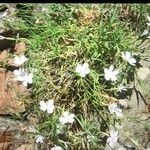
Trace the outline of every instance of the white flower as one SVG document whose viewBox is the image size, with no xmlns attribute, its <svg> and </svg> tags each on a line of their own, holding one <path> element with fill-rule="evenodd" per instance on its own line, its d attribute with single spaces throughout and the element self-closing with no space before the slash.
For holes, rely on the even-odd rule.
<svg viewBox="0 0 150 150">
<path fill-rule="evenodd" d="M 147 38 L 150 38 L 149 30 L 147 29 L 145 29 L 141 35 L 142 36 L 147 36 Z"/>
<path fill-rule="evenodd" d="M 111 148 L 113 148 L 115 143 L 117 142 L 118 138 L 118 131 L 111 130 L 110 132 L 110 136 L 107 138 L 107 142 Z"/>
<path fill-rule="evenodd" d="M 117 103 L 111 103 L 113 104 L 109 104 L 108 107 L 109 110 L 111 114 L 115 113 L 117 117 L 122 117 L 123 115 L 122 111 L 119 107 L 118 109 Z"/>
<path fill-rule="evenodd" d="M 59 146 L 56 146 L 55 144 L 55 146 L 50 149 L 53 150 L 61 150 L 63 149 Z"/>
<path fill-rule="evenodd" d="M 150 26 L 150 16 L 147 16 L 147 18 L 149 22 L 148 21 L 147 25 Z"/>
<path fill-rule="evenodd" d="M 144 29 L 143 34 L 142 32 L 141 36 L 144 36 L 148 34 L 150 32 L 146 29 Z"/>
<path fill-rule="evenodd" d="M 27 86 L 29 84 L 27 83 L 32 84 L 32 82 L 33 74 L 30 73 L 28 74 L 24 77 L 24 81 L 21 83 L 25 86 Z"/>
<path fill-rule="evenodd" d="M 74 119 L 75 115 L 71 113 L 69 115 L 69 112 L 65 112 L 67 111 L 63 112 L 62 116 L 59 118 L 60 123 L 64 124 L 67 123 L 73 123 L 74 121 Z"/>
<path fill-rule="evenodd" d="M 122 84 L 121 83 L 118 87 L 118 91 L 120 92 L 125 91 L 127 91 L 126 87 Z"/>
<path fill-rule="evenodd" d="M 136 59 L 132 57 L 130 52 L 126 51 L 125 53 L 122 53 L 122 57 L 130 64 L 134 66 L 135 66 L 136 60 Z"/>
<path fill-rule="evenodd" d="M 81 77 L 85 77 L 86 75 L 90 73 L 90 71 L 88 63 L 84 63 L 83 65 L 79 64 L 77 64 L 76 71 L 76 72 L 80 74 Z"/>
<path fill-rule="evenodd" d="M 44 137 L 42 135 L 38 135 L 34 138 L 36 139 L 36 143 L 43 143 Z"/>
<path fill-rule="evenodd" d="M 30 85 L 32 82 L 33 74 L 29 73 L 29 74 L 22 68 L 21 70 L 21 68 L 18 70 L 14 70 L 13 72 L 15 76 L 15 80 L 21 81 L 24 86 L 27 86 L 29 82 Z"/>
<path fill-rule="evenodd" d="M 16 56 L 14 59 L 14 63 L 17 65 L 19 65 L 19 66 L 24 64 L 24 61 L 25 63 L 28 59 L 23 55 L 18 55 L 20 56 Z"/>
<path fill-rule="evenodd" d="M 8 8 L 7 10 L 3 12 L 0 16 L 0 20 L 7 16 L 8 14 Z"/>
<path fill-rule="evenodd" d="M 117 80 L 117 76 L 119 72 L 118 70 L 114 70 L 114 66 L 112 65 L 108 68 L 110 69 L 104 68 L 104 71 L 105 75 L 104 76 L 106 80 L 110 80 L 115 81 Z"/>
<path fill-rule="evenodd" d="M 55 101 L 51 100 L 46 101 L 48 102 L 40 101 L 40 109 L 43 111 L 47 111 L 47 113 L 52 114 L 54 110 L 54 102 Z"/>
<path fill-rule="evenodd" d="M 24 81 L 24 77 L 26 76 L 27 72 L 22 68 L 23 69 L 19 68 L 19 70 L 14 70 L 13 72 L 16 77 L 15 76 L 15 80 L 22 81 Z"/>
</svg>

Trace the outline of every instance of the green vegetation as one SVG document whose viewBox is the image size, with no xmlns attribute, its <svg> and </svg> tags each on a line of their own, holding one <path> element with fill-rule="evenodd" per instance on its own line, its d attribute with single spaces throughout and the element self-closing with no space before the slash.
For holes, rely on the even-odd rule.
<svg viewBox="0 0 150 150">
<path fill-rule="evenodd" d="M 38 122 L 35 126 L 37 133 L 28 135 L 33 141 L 38 132 L 45 137 L 44 143 L 40 145 L 42 150 L 46 145 L 50 144 L 50 147 L 58 145 L 65 149 L 65 145 L 67 145 L 69 149 L 75 150 L 76 149 L 104 149 L 107 137 L 109 134 L 109 127 L 114 125 L 118 118 L 109 112 L 107 106 L 115 100 L 111 97 L 117 97 L 121 94 L 118 90 L 118 86 L 123 83 L 127 88 L 134 79 L 134 73 L 137 67 L 131 65 L 122 58 L 122 52 L 129 51 L 137 56 L 139 55 L 138 48 L 139 43 L 138 39 L 140 35 L 146 27 L 142 26 L 147 22 L 146 17 L 150 9 L 149 5 L 135 4 L 42 4 L 37 7 L 37 4 L 22 4 L 22 7 L 18 8 L 15 13 L 16 18 L 5 22 L 8 28 L 14 31 L 24 33 L 17 41 L 24 41 L 27 46 L 27 51 L 26 55 L 28 60 L 25 66 L 31 72 L 33 72 L 33 84 L 30 90 L 32 94 L 32 100 L 29 106 L 27 104 L 26 114 L 33 114 L 38 118 Z M 64 134 L 61 135 L 57 133 L 57 127 L 59 123 L 59 118 L 64 110 L 65 111 L 75 114 L 75 121 L 71 124 L 65 124 L 64 130 Z M 108 68 L 113 64 L 119 71 L 119 73 L 116 81 L 106 81 L 104 75 L 104 68 Z M 40 106 L 40 101 L 42 100 L 46 101 L 51 99 L 54 100 L 54 112 L 51 114 L 41 111 Z M 75 70 L 78 63 L 83 64 L 85 61 L 89 64 L 90 73 L 85 76 L 87 77 L 81 77 Z M 124 95 L 128 94 L 128 91 L 123 91 Z"/>
</svg>

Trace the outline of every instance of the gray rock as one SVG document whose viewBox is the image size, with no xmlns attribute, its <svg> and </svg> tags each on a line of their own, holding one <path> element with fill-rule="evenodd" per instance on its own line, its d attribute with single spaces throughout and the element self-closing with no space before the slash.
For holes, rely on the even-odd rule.
<svg viewBox="0 0 150 150">
<path fill-rule="evenodd" d="M 142 67 L 138 69 L 137 75 L 139 79 L 143 80 L 147 78 L 148 76 L 149 74 L 150 76 L 150 69 L 147 67 Z"/>
<path fill-rule="evenodd" d="M 142 58 L 148 58 L 150 55 L 150 45 L 149 40 L 147 40 L 141 45 L 141 49 L 144 49 L 144 53 L 140 55 L 142 56 L 140 63 L 142 67 L 139 68 L 137 73 L 137 77 L 138 77 L 135 81 L 135 85 L 136 89 L 140 92 L 137 94 L 134 90 L 129 100 L 127 100 L 120 102 L 120 105 L 125 105 L 124 109 L 125 109 L 124 113 L 125 111 L 124 117 L 122 120 L 122 127 L 120 133 L 119 131 L 119 136 L 124 146 L 131 148 L 135 148 L 135 150 L 139 150 L 139 149 L 143 150 L 147 150 L 150 149 L 150 143 L 148 144 L 147 145 L 149 138 L 147 132 L 150 132 L 147 130 L 150 126 L 150 120 L 149 122 L 150 117 L 150 114 L 147 112 L 146 114 L 146 105 L 144 101 L 145 101 L 150 104 L 150 68 L 150 62 L 148 61 L 146 61 Z M 123 147 L 119 147 L 114 150 L 121 150 L 122 148 Z M 126 134 L 127 133 L 130 138 L 125 136 Z M 126 109 L 128 105 L 130 109 Z M 140 82 L 138 81 L 140 78 Z M 136 145 L 134 144 L 135 142 L 136 144 Z M 143 148 L 148 148 L 146 149 Z M 141 92 L 141 96 L 140 94 Z"/>
<path fill-rule="evenodd" d="M 146 150 L 150 150 L 150 142 L 149 142 L 146 147 Z"/>
</svg>

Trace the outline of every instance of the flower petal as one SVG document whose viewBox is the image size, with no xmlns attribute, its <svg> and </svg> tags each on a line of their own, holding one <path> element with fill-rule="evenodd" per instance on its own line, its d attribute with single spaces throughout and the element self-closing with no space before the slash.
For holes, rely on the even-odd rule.
<svg viewBox="0 0 150 150">
<path fill-rule="evenodd" d="M 63 117 L 59 117 L 59 121 L 61 124 L 65 124 L 66 122 L 65 118 Z"/>
<path fill-rule="evenodd" d="M 119 108 L 117 109 L 116 109 L 115 113 L 117 117 L 123 117 L 123 114 L 121 109 Z"/>
<path fill-rule="evenodd" d="M 53 100 L 49 100 L 45 103 L 49 106 L 51 106 L 55 103 L 54 102 Z"/>
<path fill-rule="evenodd" d="M 27 77 L 27 82 L 30 84 L 32 84 L 33 80 L 32 81 L 33 76 L 34 75 L 30 73 Z"/>
<path fill-rule="evenodd" d="M 90 69 L 89 68 L 85 68 L 84 71 L 85 74 L 89 74 L 90 73 Z"/>
<path fill-rule="evenodd" d="M 111 137 L 109 137 L 108 139 L 107 137 L 107 142 L 110 147 L 113 148 L 114 147 L 114 143 L 111 139 Z"/>
<path fill-rule="evenodd" d="M 121 83 L 118 87 L 118 91 L 120 92 L 125 91 L 127 91 L 126 87 L 122 84 Z"/>
<path fill-rule="evenodd" d="M 85 77 L 87 73 L 88 75 L 90 71 L 91 70 L 87 67 L 89 67 L 88 63 L 85 62 L 83 65 L 79 64 L 78 64 L 76 68 L 76 72 L 79 73 L 81 77 Z"/>
<path fill-rule="evenodd" d="M 47 113 L 52 114 L 54 110 L 54 105 L 50 106 L 52 107 L 47 107 Z"/>
<path fill-rule="evenodd" d="M 61 150 L 63 149 L 59 146 L 56 146 L 55 144 L 55 146 L 50 149 L 53 150 Z"/>
<path fill-rule="evenodd" d="M 36 139 L 36 143 L 43 143 L 44 137 L 42 135 L 38 135 L 34 138 Z"/>
<path fill-rule="evenodd" d="M 110 133 L 111 137 L 116 138 L 114 139 L 118 138 L 118 131 L 110 131 Z"/>
<path fill-rule="evenodd" d="M 136 60 L 135 58 L 131 58 L 129 61 L 130 64 L 134 66 L 135 66 Z"/>
<path fill-rule="evenodd" d="M 40 108 L 42 111 L 46 111 L 47 107 L 45 102 L 44 101 L 40 101 Z"/>
<path fill-rule="evenodd" d="M 116 81 L 117 80 L 117 76 L 116 75 L 112 75 L 111 78 L 112 81 Z"/>
<path fill-rule="evenodd" d="M 105 74 L 104 78 L 108 81 L 108 80 L 112 79 L 111 78 L 110 74 Z"/>
<path fill-rule="evenodd" d="M 17 55 L 14 59 L 14 63 L 18 65 L 19 63 L 20 65 L 19 57 Z"/>
<path fill-rule="evenodd" d="M 17 76 L 20 75 L 20 70 L 15 70 L 14 69 L 13 74 Z"/>
<path fill-rule="evenodd" d="M 150 23 L 147 23 L 148 26 L 150 26 Z"/>
<path fill-rule="evenodd" d="M 21 65 L 28 60 L 24 55 L 18 55 L 20 56 L 16 56 L 14 59 L 14 63 L 17 65 Z"/>
<path fill-rule="evenodd" d="M 148 21 L 150 22 L 150 16 L 147 16 Z"/>
<path fill-rule="evenodd" d="M 74 114 L 70 114 L 68 120 L 69 123 L 73 123 L 74 121 L 75 114 L 74 116 Z"/>
<path fill-rule="evenodd" d="M 74 118 L 69 118 L 68 123 L 73 123 L 74 122 Z"/>
<path fill-rule="evenodd" d="M 54 103 L 53 105 L 54 101 L 52 100 L 50 100 L 46 102 L 47 108 L 47 112 L 51 114 L 52 112 L 53 114 L 54 108 Z"/>
<path fill-rule="evenodd" d="M 105 72 L 104 77 L 106 80 L 110 80 L 111 76 L 110 75 L 110 71 L 106 68 L 104 68 L 104 74 Z"/>
<path fill-rule="evenodd" d="M 22 83 L 23 85 L 27 87 L 28 83 L 27 80 L 24 80 Z"/>
<path fill-rule="evenodd" d="M 106 68 L 104 68 L 104 72 L 105 74 L 109 74 L 109 70 Z"/>
<path fill-rule="evenodd" d="M 80 74 L 81 77 L 85 77 L 86 75 L 84 71 L 81 71 Z"/>
<path fill-rule="evenodd" d="M 21 55 L 21 59 L 23 63 L 24 62 L 28 60 L 29 59 L 24 56 L 26 55 Z"/>
<path fill-rule="evenodd" d="M 63 116 L 68 116 L 69 114 L 69 112 L 65 111 L 63 112 Z"/>
<path fill-rule="evenodd" d="M 114 113 L 117 107 L 117 103 L 113 103 L 108 105 L 108 110 L 109 108 L 110 113 Z"/>
<path fill-rule="evenodd" d="M 111 73 L 114 69 L 114 66 L 112 64 L 109 68 L 109 70 Z"/>
<path fill-rule="evenodd" d="M 148 34 L 149 32 L 146 28 L 141 35 L 142 36 L 144 36 Z"/>
<path fill-rule="evenodd" d="M 82 70 L 82 65 L 81 64 L 77 64 L 76 71 L 78 73 L 80 73 Z"/>
<path fill-rule="evenodd" d="M 114 70 L 113 72 L 113 76 L 114 74 L 115 76 L 120 72 L 118 70 Z"/>
<path fill-rule="evenodd" d="M 131 53 L 127 51 L 126 50 L 125 55 L 126 60 L 129 60 L 131 57 Z"/>
</svg>

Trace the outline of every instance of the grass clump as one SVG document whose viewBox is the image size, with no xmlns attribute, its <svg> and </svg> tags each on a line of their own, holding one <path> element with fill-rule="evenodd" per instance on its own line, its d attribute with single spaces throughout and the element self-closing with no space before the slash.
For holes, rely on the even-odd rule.
<svg viewBox="0 0 150 150">
<path fill-rule="evenodd" d="M 133 66 L 122 59 L 122 52 L 128 51 L 131 52 L 137 52 L 137 43 L 138 34 L 133 30 L 130 15 L 126 14 L 127 20 L 124 20 L 122 12 L 128 11 L 127 13 L 134 11 L 136 19 L 143 17 L 143 11 L 147 13 L 147 7 L 140 5 L 104 4 L 96 5 L 90 4 L 86 5 L 76 4 L 42 4 L 39 8 L 34 10 L 32 15 L 25 16 L 22 8 L 20 8 L 23 17 L 17 18 L 15 22 L 8 23 L 7 25 L 14 30 L 20 30 L 27 35 L 26 40 L 28 48 L 27 56 L 29 59 L 27 66 L 29 70 L 34 72 L 34 80 L 32 88 L 32 104 L 28 105 L 27 113 L 32 113 L 39 119 L 38 124 L 35 125 L 37 132 L 45 137 L 44 144 L 41 145 L 41 149 L 48 146 L 52 148 L 52 145 L 59 145 L 65 149 L 67 147 L 70 149 L 104 149 L 104 148 L 108 134 L 109 127 L 114 124 L 114 120 L 117 120 L 116 116 L 109 113 L 108 108 L 109 103 L 114 101 L 110 96 L 117 97 L 121 94 L 118 91 L 118 86 L 123 83 L 127 87 L 131 81 L 130 75 L 134 77 L 134 72 L 137 66 Z M 71 124 L 64 125 L 64 134 L 57 133 L 59 122 L 59 118 L 64 110 L 75 114 L 75 121 Z M 119 70 L 118 79 L 114 82 L 105 80 L 104 68 L 109 68 L 112 64 Z M 39 104 L 41 100 L 47 101 L 47 100 L 53 99 L 55 108 L 53 113 L 49 115 L 41 111 Z M 77 64 L 82 64 L 86 62 L 89 64 L 90 73 L 85 76 L 87 77 L 82 77 L 77 73 L 75 71 Z M 140 7 L 141 14 L 136 15 L 139 11 L 138 7 Z"/>
</svg>

